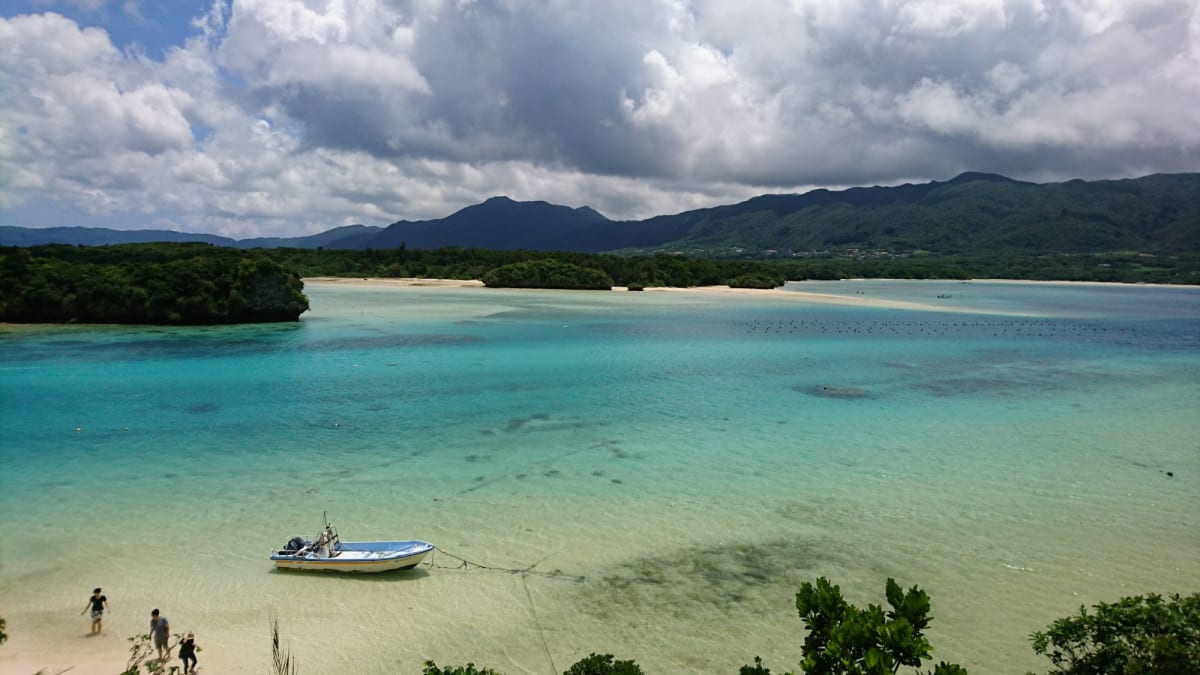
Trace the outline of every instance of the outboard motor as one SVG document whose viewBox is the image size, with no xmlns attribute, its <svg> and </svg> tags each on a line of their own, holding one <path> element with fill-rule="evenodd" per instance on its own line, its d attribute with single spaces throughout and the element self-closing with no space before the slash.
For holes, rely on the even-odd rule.
<svg viewBox="0 0 1200 675">
<path fill-rule="evenodd" d="M 304 547 L 305 541 L 302 537 L 296 536 L 289 540 L 285 546 L 285 550 L 290 551 L 297 551 Z"/>
</svg>

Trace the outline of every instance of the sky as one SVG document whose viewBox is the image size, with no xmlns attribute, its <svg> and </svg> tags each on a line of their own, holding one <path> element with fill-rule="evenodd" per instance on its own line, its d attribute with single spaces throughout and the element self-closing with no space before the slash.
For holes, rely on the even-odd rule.
<svg viewBox="0 0 1200 675">
<path fill-rule="evenodd" d="M 495 195 L 594 208 L 613 219 L 633 219 L 740 201 L 758 194 L 946 180 L 969 169 L 1040 182 L 1200 171 L 1200 0 L 7 0 L 0 4 L 0 225 L 171 229 L 236 237 L 308 235 L 342 225 L 440 218 Z"/>
</svg>

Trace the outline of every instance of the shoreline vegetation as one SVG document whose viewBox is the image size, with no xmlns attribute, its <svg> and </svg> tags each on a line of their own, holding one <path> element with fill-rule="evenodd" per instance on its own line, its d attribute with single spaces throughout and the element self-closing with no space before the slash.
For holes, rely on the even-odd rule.
<svg viewBox="0 0 1200 675">
<path fill-rule="evenodd" d="M 297 321 L 309 307 L 302 280 L 359 279 L 436 279 L 489 287 L 612 291 L 725 289 L 729 292 L 775 292 L 788 281 L 864 279 L 979 280 L 1002 278 L 1016 281 L 1200 285 L 1200 263 L 1188 256 L 1149 260 L 1137 254 L 1079 255 L 986 259 L 926 255 L 882 258 L 831 255 L 782 259 L 704 259 L 665 254 L 642 256 L 447 248 L 430 250 L 391 249 L 356 251 L 312 249 L 231 249 L 200 243 L 153 243 L 87 247 L 55 244 L 24 248 L 0 247 L 0 322 L 171 325 L 206 325 Z M 821 297 L 817 294 L 802 294 L 809 301 L 870 305 L 866 298 Z M 888 302 L 886 306 L 927 309 L 935 306 Z"/>
</svg>

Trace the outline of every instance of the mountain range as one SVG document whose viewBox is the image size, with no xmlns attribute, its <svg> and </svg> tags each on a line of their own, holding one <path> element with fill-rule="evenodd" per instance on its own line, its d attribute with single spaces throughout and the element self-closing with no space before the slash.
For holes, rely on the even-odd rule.
<svg viewBox="0 0 1200 675">
<path fill-rule="evenodd" d="M 1200 254 L 1200 173 L 1158 174 L 1132 179 L 1035 184 L 993 174 L 969 172 L 943 182 L 760 196 L 738 203 L 633 221 L 610 220 L 590 207 L 573 208 L 539 201 L 521 202 L 497 196 L 439 219 L 397 222 L 385 227 L 350 225 L 303 237 L 236 240 L 215 235 L 158 230 L 119 230 L 83 227 L 29 228 L 0 225 L 0 246 L 28 246 L 49 243 L 96 245 L 158 241 L 199 241 L 235 248 L 293 248 L 362 249 L 464 247 L 592 252 L 682 252 L 700 256 L 747 255 L 857 249 L 973 255 L 1135 251 L 1157 254 Z"/>
</svg>

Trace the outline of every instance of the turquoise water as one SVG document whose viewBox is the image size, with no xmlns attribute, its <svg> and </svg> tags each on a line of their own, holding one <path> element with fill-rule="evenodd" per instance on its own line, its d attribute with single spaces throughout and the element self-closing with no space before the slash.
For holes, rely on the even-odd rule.
<svg viewBox="0 0 1200 675">
<path fill-rule="evenodd" d="M 826 574 L 856 602 L 881 602 L 887 576 L 931 592 L 935 654 L 983 673 L 1046 669 L 1028 646 L 1027 635 L 1084 604 L 1147 592 L 1193 592 L 1200 583 L 1200 289 L 1049 284 L 855 281 L 794 284 L 771 295 L 682 292 L 594 293 L 308 284 L 312 308 L 298 325 L 202 328 L 18 327 L 0 331 L 0 592 L 12 639 L 0 656 L 0 673 L 16 667 L 14 654 L 63 662 L 125 653 L 124 637 L 140 631 L 151 607 L 162 607 L 176 630 L 196 630 L 203 666 L 262 671 L 269 657 L 266 613 L 276 611 L 305 672 L 419 672 L 422 659 L 486 664 L 510 673 L 558 673 L 593 650 L 634 659 L 650 673 L 733 672 L 759 654 L 775 670 L 795 667 L 803 634 L 792 603 L 799 582 Z M 265 555 L 295 534 L 314 534 L 324 510 L 347 539 L 422 538 L 474 563 L 535 573 L 450 568 L 458 561 L 439 554 L 432 569 L 368 579 L 273 573 Z M 99 584 L 115 605 L 103 638 L 84 639 L 83 599 Z M 846 304 L 811 302 L 800 291 L 844 296 Z M 917 304 L 903 308 L 870 306 L 876 300 Z"/>
</svg>

